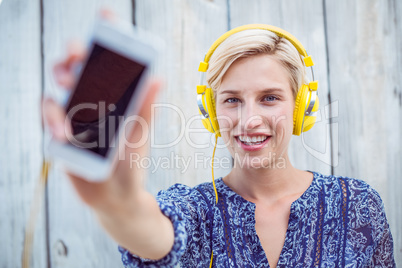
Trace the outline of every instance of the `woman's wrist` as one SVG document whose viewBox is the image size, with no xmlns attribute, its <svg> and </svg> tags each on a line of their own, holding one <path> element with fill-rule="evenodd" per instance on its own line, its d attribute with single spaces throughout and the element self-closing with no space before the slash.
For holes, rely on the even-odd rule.
<svg viewBox="0 0 402 268">
<path fill-rule="evenodd" d="M 126 204 L 115 209 L 117 211 L 96 211 L 99 220 L 104 228 L 113 238 L 118 244 L 132 253 L 144 258 L 155 259 L 159 259 L 168 254 L 172 247 L 174 239 L 174 235 L 173 226 L 169 219 L 162 213 L 155 198 L 149 193 L 145 191 L 135 198 L 132 204 Z"/>
</svg>

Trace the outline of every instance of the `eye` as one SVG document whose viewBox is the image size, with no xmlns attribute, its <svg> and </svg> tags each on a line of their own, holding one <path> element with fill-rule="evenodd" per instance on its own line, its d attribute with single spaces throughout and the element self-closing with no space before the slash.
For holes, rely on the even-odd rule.
<svg viewBox="0 0 402 268">
<path fill-rule="evenodd" d="M 237 98 L 229 98 L 225 100 L 225 102 L 230 103 L 238 103 L 240 100 Z"/>
<path fill-rule="evenodd" d="M 265 96 L 263 99 L 264 101 L 271 102 L 278 100 L 278 97 L 274 95 L 267 95 L 269 96 Z"/>
</svg>

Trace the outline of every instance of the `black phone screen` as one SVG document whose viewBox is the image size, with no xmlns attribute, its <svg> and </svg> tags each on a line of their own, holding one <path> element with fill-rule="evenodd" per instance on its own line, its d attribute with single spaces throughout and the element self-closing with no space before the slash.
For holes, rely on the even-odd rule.
<svg viewBox="0 0 402 268">
<path fill-rule="evenodd" d="M 71 145 L 91 151 L 103 157 L 106 157 L 108 150 L 111 146 L 116 146 L 113 142 L 119 128 L 120 124 L 123 124 L 125 114 L 131 99 L 135 93 L 140 79 L 146 68 L 146 66 L 105 48 L 100 45 L 95 43 L 88 58 L 72 96 L 66 108 L 66 112 L 71 122 L 72 128 L 72 137 L 68 138 Z"/>
</svg>

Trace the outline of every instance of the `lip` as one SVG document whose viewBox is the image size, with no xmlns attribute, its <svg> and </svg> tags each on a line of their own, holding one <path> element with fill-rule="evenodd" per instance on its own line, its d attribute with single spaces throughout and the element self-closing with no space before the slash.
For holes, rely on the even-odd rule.
<svg viewBox="0 0 402 268">
<path fill-rule="evenodd" d="M 269 137 L 262 143 L 257 145 L 247 145 L 241 142 L 239 138 L 239 136 L 243 136 L 241 135 L 237 135 L 236 134 L 235 139 L 241 148 L 246 151 L 257 151 L 262 149 L 270 140 L 272 136 L 260 133 L 255 133 L 253 134 L 248 134 L 246 135 L 250 137 L 257 136 L 265 136 Z"/>
</svg>

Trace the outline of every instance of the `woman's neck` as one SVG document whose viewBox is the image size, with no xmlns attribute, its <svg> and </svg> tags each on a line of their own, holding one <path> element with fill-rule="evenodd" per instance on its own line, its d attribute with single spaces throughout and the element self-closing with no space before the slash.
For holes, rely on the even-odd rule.
<svg viewBox="0 0 402 268">
<path fill-rule="evenodd" d="M 228 186 L 244 198 L 254 203 L 263 202 L 268 204 L 272 204 L 285 197 L 294 196 L 299 197 L 310 185 L 313 177 L 311 173 L 294 168 L 286 156 L 286 166 L 279 168 L 254 168 L 234 167 L 232 170 L 223 180 Z"/>
</svg>

